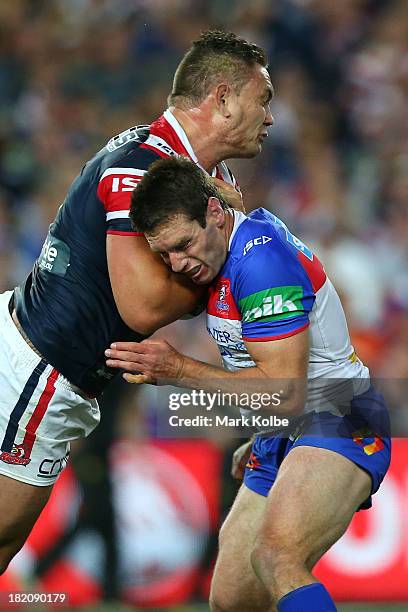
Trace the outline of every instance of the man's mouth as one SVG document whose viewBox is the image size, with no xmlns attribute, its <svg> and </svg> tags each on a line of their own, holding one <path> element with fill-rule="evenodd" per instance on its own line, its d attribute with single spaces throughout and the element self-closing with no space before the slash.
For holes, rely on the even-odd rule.
<svg viewBox="0 0 408 612">
<path fill-rule="evenodd" d="M 202 266 L 201 264 L 200 264 L 189 270 L 187 274 L 192 280 L 200 274 Z"/>
</svg>

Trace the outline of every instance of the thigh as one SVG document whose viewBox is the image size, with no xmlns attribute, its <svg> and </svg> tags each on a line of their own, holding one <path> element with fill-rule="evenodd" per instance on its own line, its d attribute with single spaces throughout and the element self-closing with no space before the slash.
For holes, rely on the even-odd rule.
<svg viewBox="0 0 408 612">
<path fill-rule="evenodd" d="M 219 601 L 221 597 L 228 603 L 229 609 L 252 610 L 260 609 L 266 611 L 271 602 L 267 591 L 255 575 L 251 565 L 250 557 L 253 549 L 257 531 L 262 521 L 267 499 L 242 485 L 230 512 L 221 528 L 219 550 L 212 583 L 212 600 Z"/>
<path fill-rule="evenodd" d="M 258 534 L 257 544 L 270 544 L 271 549 L 288 550 L 291 556 L 311 569 L 317 561 L 341 536 L 347 528 L 355 511 L 370 494 L 372 482 L 370 476 L 358 466 L 343 456 L 330 450 L 304 446 L 300 446 L 292 449 L 282 463 L 276 480 L 269 494 L 263 521 Z"/>
<path fill-rule="evenodd" d="M 1 561 L 2 565 L 13 557 L 23 545 L 36 521 L 49 498 L 53 487 L 49 486 L 41 487 L 28 484 L 18 481 L 0 474 L 0 547 Z"/>
</svg>

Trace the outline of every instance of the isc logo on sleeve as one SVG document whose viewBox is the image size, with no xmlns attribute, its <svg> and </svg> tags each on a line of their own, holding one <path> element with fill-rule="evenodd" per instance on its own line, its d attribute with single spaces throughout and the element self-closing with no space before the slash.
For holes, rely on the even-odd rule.
<svg viewBox="0 0 408 612">
<path fill-rule="evenodd" d="M 262 236 L 258 237 L 247 242 L 245 246 L 243 251 L 243 255 L 246 255 L 251 248 L 255 246 L 263 245 L 271 241 L 273 239 L 270 237 L 266 236 Z"/>
<path fill-rule="evenodd" d="M 137 186 L 138 182 L 140 182 L 140 177 L 125 176 L 121 177 L 114 177 L 112 181 L 112 192 L 116 192 L 123 191 L 121 192 L 133 191 Z"/>
</svg>

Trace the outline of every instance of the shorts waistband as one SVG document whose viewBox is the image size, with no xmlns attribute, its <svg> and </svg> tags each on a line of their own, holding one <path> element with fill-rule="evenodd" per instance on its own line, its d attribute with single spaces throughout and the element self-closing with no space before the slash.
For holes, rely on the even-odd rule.
<svg viewBox="0 0 408 612">
<path fill-rule="evenodd" d="M 14 291 L 8 305 L 8 309 L 13 322 L 21 336 L 31 349 L 40 357 L 42 361 L 46 361 L 43 356 L 33 344 L 25 333 L 17 317 L 14 304 Z"/>
<path fill-rule="evenodd" d="M 14 292 L 12 292 L 8 304 L 8 313 L 10 317 L 10 329 L 14 328 L 16 333 L 15 335 L 15 339 L 17 343 L 17 349 L 27 367 L 32 367 L 32 370 L 39 365 L 42 364 L 49 368 L 53 368 L 52 364 L 50 364 L 32 343 L 25 333 L 15 314 L 14 303 Z M 73 384 L 60 373 L 58 371 L 58 377 L 55 382 L 55 386 L 73 392 L 87 400 L 91 400 L 95 398 L 91 396 Z"/>
</svg>

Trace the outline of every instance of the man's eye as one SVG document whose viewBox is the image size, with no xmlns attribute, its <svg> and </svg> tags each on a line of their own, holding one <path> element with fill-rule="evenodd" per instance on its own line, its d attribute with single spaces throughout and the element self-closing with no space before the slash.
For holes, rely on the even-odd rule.
<svg viewBox="0 0 408 612">
<path fill-rule="evenodd" d="M 191 240 L 189 240 L 181 245 L 176 249 L 179 251 L 183 251 L 187 249 L 191 246 Z"/>
</svg>

